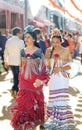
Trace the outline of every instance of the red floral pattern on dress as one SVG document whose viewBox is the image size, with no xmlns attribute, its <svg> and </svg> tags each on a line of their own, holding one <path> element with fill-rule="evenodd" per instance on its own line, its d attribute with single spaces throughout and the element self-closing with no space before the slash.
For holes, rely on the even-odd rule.
<svg viewBox="0 0 82 130">
<path fill-rule="evenodd" d="M 54 58 L 59 58 L 59 54 L 54 54 Z"/>
<path fill-rule="evenodd" d="M 26 57 L 30 57 L 30 54 L 26 54 Z"/>
</svg>

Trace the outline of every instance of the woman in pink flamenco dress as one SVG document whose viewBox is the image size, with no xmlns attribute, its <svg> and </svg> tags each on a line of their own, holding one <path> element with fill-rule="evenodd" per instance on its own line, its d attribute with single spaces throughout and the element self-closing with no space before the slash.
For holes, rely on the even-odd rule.
<svg viewBox="0 0 82 130">
<path fill-rule="evenodd" d="M 15 130 L 33 130 L 36 126 L 41 124 L 44 123 L 44 101 L 43 88 L 43 84 L 47 83 L 49 78 L 48 74 L 46 72 L 46 67 L 44 57 L 41 49 L 36 46 L 36 37 L 35 33 L 31 31 L 32 32 L 27 32 L 24 37 L 25 42 L 26 44 L 26 48 L 21 50 L 21 63 L 19 77 L 19 91 L 17 95 L 17 97 L 15 103 L 11 109 L 12 118 L 11 123 L 11 124 L 14 129 Z"/>
</svg>

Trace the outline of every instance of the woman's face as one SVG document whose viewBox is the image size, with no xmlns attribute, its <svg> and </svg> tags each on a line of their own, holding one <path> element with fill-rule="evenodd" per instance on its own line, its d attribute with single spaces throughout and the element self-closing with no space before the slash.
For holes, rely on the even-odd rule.
<svg viewBox="0 0 82 130">
<path fill-rule="evenodd" d="M 33 38 L 29 33 L 26 33 L 24 37 L 25 44 L 28 45 L 33 45 L 35 40 Z"/>
<path fill-rule="evenodd" d="M 56 38 L 52 38 L 52 46 L 56 49 L 58 49 L 61 45 L 61 43 L 60 39 L 59 39 L 55 37 Z"/>
</svg>

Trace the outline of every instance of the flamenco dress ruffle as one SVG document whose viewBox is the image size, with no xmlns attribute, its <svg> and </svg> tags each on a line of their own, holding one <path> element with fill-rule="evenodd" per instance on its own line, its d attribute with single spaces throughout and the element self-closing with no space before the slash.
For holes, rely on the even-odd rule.
<svg viewBox="0 0 82 130">
<path fill-rule="evenodd" d="M 71 129 L 74 130 L 76 125 L 75 120 L 74 122 L 74 117 L 71 106 L 70 105 L 68 89 L 68 79 L 64 77 L 63 76 L 60 72 L 59 74 L 52 74 L 51 77 L 49 84 L 50 84 L 49 87 L 50 85 L 49 92 L 49 98 L 47 106 L 47 120 L 44 125 L 44 126 L 46 129 L 47 130 L 67 130 Z"/>
<path fill-rule="evenodd" d="M 33 85 L 36 78 L 41 78 L 41 80 L 45 79 L 46 77 L 47 76 L 41 73 L 40 75 L 35 75 L 37 74 L 32 73 L 32 79 L 28 78 L 27 80 L 24 79 L 24 75 L 22 74 L 19 75 L 19 91 L 17 96 L 16 101 L 14 105 L 11 109 L 11 111 L 10 111 L 13 117 L 11 121 L 11 124 L 14 129 L 15 130 L 28 130 L 29 128 L 33 129 L 38 125 L 42 124 L 44 121 L 44 97 L 42 89 L 42 86 L 41 86 L 37 88 L 33 87 L 35 86 Z M 44 74 L 44 71 L 43 72 Z"/>
</svg>

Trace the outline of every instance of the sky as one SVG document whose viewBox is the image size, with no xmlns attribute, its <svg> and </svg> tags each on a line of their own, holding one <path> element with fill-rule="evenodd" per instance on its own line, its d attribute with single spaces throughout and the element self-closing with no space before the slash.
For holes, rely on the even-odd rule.
<svg viewBox="0 0 82 130">
<path fill-rule="evenodd" d="M 65 0 L 65 7 L 69 12 L 70 13 L 76 17 L 78 18 L 79 17 L 80 18 L 82 14 L 81 13 L 81 12 L 76 9 L 73 4 L 71 4 L 70 0 Z M 77 6 L 81 9 L 82 7 L 81 8 L 80 3 L 82 5 L 80 1 L 81 0 L 73 0 Z"/>
<path fill-rule="evenodd" d="M 40 8 L 42 6 L 40 5 L 45 5 L 49 6 L 49 1 L 47 0 L 28 0 L 31 7 L 32 15 L 35 16 Z M 70 0 L 59 0 L 60 2 L 64 3 L 65 9 L 69 11 L 70 14 L 76 17 L 80 17 L 78 18 L 82 19 L 82 14 L 79 12 L 81 11 L 79 11 L 72 5 Z M 82 0 L 73 0 L 80 9 L 82 8 Z M 25 0 L 23 0 L 23 1 L 24 1 Z M 51 6 L 52 6 L 52 5 L 51 4 Z"/>
<path fill-rule="evenodd" d="M 33 16 L 35 16 L 40 8 L 42 4 L 43 5 L 47 5 L 48 4 L 48 0 L 29 0 L 29 3 L 31 7 L 31 9 Z"/>
</svg>

